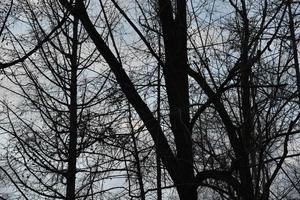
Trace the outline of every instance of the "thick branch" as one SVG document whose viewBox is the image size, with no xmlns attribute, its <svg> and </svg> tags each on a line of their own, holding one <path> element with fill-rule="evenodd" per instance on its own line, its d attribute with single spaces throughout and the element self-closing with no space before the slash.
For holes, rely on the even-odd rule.
<svg viewBox="0 0 300 200">
<path fill-rule="evenodd" d="M 148 130 L 151 135 L 154 142 L 158 149 L 158 153 L 163 162 L 174 181 L 175 180 L 178 180 L 177 175 L 178 172 L 177 167 L 177 162 L 170 147 L 166 138 L 163 133 L 159 124 L 146 104 L 142 99 L 135 88 L 121 64 L 104 41 L 101 36 L 97 31 L 94 25 L 91 21 L 86 11 L 85 6 L 81 1 L 79 5 L 75 10 L 66 0 L 60 0 L 61 4 L 75 15 L 78 17 L 96 46 L 98 50 L 102 55 L 108 64 L 115 76 L 117 81 L 129 102 L 135 109 L 141 118 Z"/>
</svg>

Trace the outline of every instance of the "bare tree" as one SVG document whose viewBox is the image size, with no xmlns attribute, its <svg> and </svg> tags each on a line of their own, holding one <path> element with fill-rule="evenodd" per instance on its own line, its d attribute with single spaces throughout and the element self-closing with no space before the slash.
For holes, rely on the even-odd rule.
<svg viewBox="0 0 300 200">
<path fill-rule="evenodd" d="M 106 43 L 97 30 L 95 24 L 89 16 L 88 8 L 90 4 L 96 5 L 97 1 L 87 4 L 83 1 L 72 1 L 60 0 L 61 4 L 75 16 L 79 18 L 98 50 L 109 65 L 129 103 L 133 106 L 149 132 L 157 148 L 157 152 L 173 180 L 181 199 L 197 199 L 197 187 L 206 186 L 230 198 L 253 199 L 268 199 L 273 192 L 270 188 L 288 156 L 290 141 L 290 135 L 298 129 L 299 112 L 293 111 L 295 105 L 291 105 L 295 89 L 293 80 L 288 81 L 290 65 L 290 61 L 282 51 L 284 39 L 281 34 L 286 30 L 287 4 L 283 1 L 230 1 L 226 2 L 214 1 L 210 4 L 205 1 L 201 5 L 193 1 L 188 2 L 179 0 L 175 1 L 147 1 L 143 3 L 136 1 L 131 3 L 140 9 L 139 26 L 122 4 L 113 0 L 111 1 L 121 14 L 134 33 L 143 43 L 144 52 L 162 65 L 167 98 L 168 122 L 175 146 L 168 140 L 157 119 L 153 115 L 147 102 L 141 96 L 118 56 L 118 50 Z M 147 32 L 142 32 L 140 27 L 157 18 L 150 18 L 145 8 L 141 5 L 149 5 L 157 15 L 161 30 L 160 34 L 163 39 L 164 49 L 164 59 L 157 55 L 155 48 L 158 44 L 148 39 Z M 203 127 L 195 127 L 200 117 L 201 121 L 206 121 L 209 147 L 214 142 L 213 138 L 218 138 L 222 140 L 207 150 L 204 141 L 194 141 L 194 137 L 203 139 Z M 207 117 L 201 118 L 204 113 L 212 117 L 212 124 L 208 123 Z M 191 91 L 190 83 L 197 84 L 198 90 Z M 147 31 L 157 32 L 156 28 L 148 27 Z M 205 165 L 197 165 L 205 159 L 209 159 Z M 200 19 L 208 14 L 208 22 Z M 201 148 L 194 151 L 197 142 Z M 218 23 L 218 19 L 223 19 L 222 23 Z M 193 102 L 197 97 L 200 101 Z M 141 23 L 141 18 L 147 23 Z M 194 58 L 188 58 L 194 54 Z M 282 116 L 279 121 L 278 116 Z"/>
<path fill-rule="evenodd" d="M 25 97 L 27 104 L 14 108 L 4 101 L 6 118 L 4 118 L 10 127 L 1 126 L 4 131 L 10 133 L 15 140 L 8 150 L 17 156 L 6 164 L 13 170 L 16 187 L 21 193 L 31 180 L 20 176 L 25 168 L 24 175 L 30 173 L 51 198 L 92 198 L 114 188 L 99 187 L 109 177 L 124 183 L 111 198 L 163 199 L 163 193 L 170 195 L 170 198 L 195 199 L 242 199 L 243 200 L 283 199 L 298 193 L 299 179 L 295 172 L 298 169 L 299 148 L 299 2 L 287 0 L 286 1 L 227 0 L 229 1 L 146 0 L 147 1 L 131 0 L 124 2 L 115 0 L 84 0 L 37 1 L 43 5 L 39 11 L 30 5 L 34 2 L 24 0 L 33 41 L 39 41 L 29 48 L 14 34 L 10 34 L 14 54 L 6 56 L 2 68 L 15 65 L 5 71 L 8 79 L 20 88 L 19 92 L 9 87 L 5 89 Z M 41 178 L 46 168 L 50 182 L 44 182 Z M 41 121 L 27 119 L 38 115 Z M 56 152 L 54 156 L 47 156 L 51 149 Z M 177 192 L 176 197 L 171 197 L 173 187 Z M 48 159 L 56 159 L 54 167 Z M 34 133 L 35 138 L 30 139 L 29 132 Z M 88 156 L 93 164 L 82 158 Z M 66 186 L 66 195 L 60 185 Z M 60 183 L 60 177 L 67 181 Z M 99 118 L 104 121 L 97 124 Z M 38 193 L 31 185 L 30 189 Z"/>
<path fill-rule="evenodd" d="M 5 71 L 6 77 L 1 86 L 7 93 L 16 97 L 13 101 L 18 106 L 6 101 L 2 101 L 3 111 L 6 116 L 2 123 L 1 129 L 5 134 L 9 134 L 10 142 L 7 146 L 6 164 L 2 167 L 7 173 L 23 198 L 30 199 L 52 198 L 56 199 L 95 198 L 102 196 L 105 191 L 113 190 L 114 186 L 100 186 L 111 177 L 110 171 L 119 170 L 114 164 L 115 160 L 106 160 L 115 155 L 115 151 L 106 152 L 106 146 L 102 144 L 104 140 L 109 140 L 114 137 L 112 126 L 121 114 L 116 112 L 117 106 L 109 106 L 105 107 L 114 96 L 110 79 L 110 70 L 99 69 L 99 55 L 93 51 L 93 45 L 89 43 L 80 23 L 76 17 L 68 17 L 65 23 L 61 29 L 56 30 L 55 35 L 51 40 L 39 47 L 37 52 L 28 57 L 28 61 Z M 40 35 L 47 35 L 42 28 L 42 22 L 36 18 L 39 17 L 54 25 L 59 22 L 64 14 L 59 8 L 58 4 L 51 4 L 45 2 L 37 5 L 39 9 L 29 6 L 27 11 L 34 18 L 31 22 L 33 37 L 39 40 Z M 89 48 L 90 52 L 82 51 Z M 37 15 L 38 11 L 44 15 Z"/>
</svg>

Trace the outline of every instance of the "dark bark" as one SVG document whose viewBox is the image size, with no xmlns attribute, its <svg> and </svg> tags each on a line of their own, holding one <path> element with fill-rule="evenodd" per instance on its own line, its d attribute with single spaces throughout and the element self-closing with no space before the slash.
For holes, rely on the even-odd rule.
<svg viewBox="0 0 300 200">
<path fill-rule="evenodd" d="M 253 63 L 249 61 L 253 58 L 249 58 L 250 48 L 250 32 L 249 25 L 248 12 L 246 6 L 246 1 L 242 0 L 241 3 L 241 9 L 236 8 L 239 13 L 240 17 L 242 21 L 242 27 L 240 35 L 241 42 L 240 49 L 241 54 L 239 63 L 237 64 L 240 68 L 241 97 L 242 123 L 240 134 L 240 139 L 242 146 L 236 154 L 238 163 L 238 172 L 240 177 L 241 183 L 241 190 L 243 191 L 242 198 L 244 200 L 249 200 L 254 199 L 254 191 L 251 172 L 250 169 L 250 162 L 249 160 L 251 152 L 252 144 L 253 124 L 252 126 L 253 117 L 251 111 L 251 98 L 250 89 L 251 83 L 250 79 L 251 71 Z"/>
<path fill-rule="evenodd" d="M 297 42 L 295 31 L 295 27 L 294 16 L 292 12 L 292 6 L 293 0 L 288 0 L 288 10 L 289 22 L 289 26 L 291 37 L 291 46 L 293 51 L 294 63 L 296 74 L 297 93 L 298 95 L 299 103 L 300 105 L 300 70 L 298 53 Z"/>
<path fill-rule="evenodd" d="M 161 163 L 160 158 L 157 152 L 158 150 L 156 147 L 156 170 L 157 176 L 156 174 L 157 192 L 157 200 L 162 200 L 162 187 L 161 180 L 162 182 Z M 157 120 L 160 125 L 161 123 L 161 65 L 159 61 L 158 63 L 158 67 L 157 72 L 158 70 L 157 79 L 157 84 L 158 82 L 157 91 Z M 161 38 L 159 34 L 158 37 L 159 58 L 161 58 Z"/>
<path fill-rule="evenodd" d="M 197 199 L 197 187 L 193 184 L 194 180 L 193 159 L 191 133 L 189 127 L 190 118 L 189 113 L 189 96 L 188 73 L 187 42 L 186 0 L 176 0 L 176 9 L 173 9 L 170 1 L 160 0 L 159 5 L 160 20 L 162 28 L 166 59 L 163 69 L 166 85 L 170 113 L 169 113 L 171 128 L 175 138 L 179 171 L 180 173 L 180 182 L 174 182 L 177 186 L 177 190 L 181 199 Z M 175 19 L 173 19 L 173 14 L 175 11 Z"/>
<path fill-rule="evenodd" d="M 67 186 L 66 199 L 69 200 L 74 200 L 75 198 L 76 175 L 76 170 L 77 148 L 77 138 L 78 132 L 77 127 L 78 129 L 77 116 L 77 72 L 78 66 L 77 62 L 78 34 L 78 26 L 79 20 L 76 16 L 74 17 L 73 30 L 72 46 L 71 67 L 71 72 L 70 95 L 70 104 L 69 108 L 70 116 L 70 133 L 69 137 L 68 156 L 69 156 L 68 161 L 67 182 Z"/>
</svg>

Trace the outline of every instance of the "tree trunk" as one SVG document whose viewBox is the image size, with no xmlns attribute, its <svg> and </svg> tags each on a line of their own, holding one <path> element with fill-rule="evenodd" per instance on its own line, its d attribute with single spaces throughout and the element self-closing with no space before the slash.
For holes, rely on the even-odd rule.
<svg viewBox="0 0 300 200">
<path fill-rule="evenodd" d="M 68 154 L 69 158 L 68 161 L 67 182 L 67 186 L 66 199 L 69 200 L 74 200 L 75 198 L 75 193 L 76 171 L 77 148 L 77 125 L 78 127 L 77 120 L 77 68 L 78 70 L 77 61 L 77 49 L 78 41 L 77 37 L 78 31 L 78 22 L 79 22 L 78 18 L 74 17 L 74 22 L 72 47 L 71 68 L 71 72 L 70 95 L 70 104 L 69 108 L 70 116 L 70 130 L 69 143 Z"/>
<path fill-rule="evenodd" d="M 196 187 L 193 185 L 181 185 L 183 186 L 178 186 L 177 189 L 180 199 L 181 200 L 197 200 L 198 198 L 197 191 L 197 187 Z"/>
</svg>

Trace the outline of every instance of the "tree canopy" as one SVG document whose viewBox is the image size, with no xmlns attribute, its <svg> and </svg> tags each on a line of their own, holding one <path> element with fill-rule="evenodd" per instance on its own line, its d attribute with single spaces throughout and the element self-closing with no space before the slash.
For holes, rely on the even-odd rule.
<svg viewBox="0 0 300 200">
<path fill-rule="evenodd" d="M 176 199 L 186 200 L 209 199 L 261 200 L 274 199 L 290 199 L 300 197 L 299 176 L 300 90 L 299 51 L 300 33 L 299 2 L 291 0 L 226 0 L 201 1 L 171 0 L 8 0 L 0 2 L 0 86 L 2 94 L 0 116 L 1 151 L 0 176 L 4 178 L 0 185 L 11 193 L 15 192 L 14 197 L 5 197 L 3 191 L 3 199 L 17 198 L 22 199 Z"/>
</svg>

